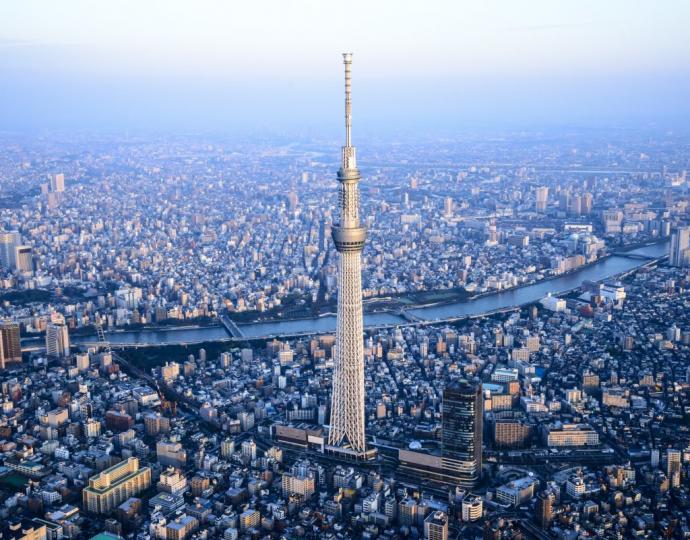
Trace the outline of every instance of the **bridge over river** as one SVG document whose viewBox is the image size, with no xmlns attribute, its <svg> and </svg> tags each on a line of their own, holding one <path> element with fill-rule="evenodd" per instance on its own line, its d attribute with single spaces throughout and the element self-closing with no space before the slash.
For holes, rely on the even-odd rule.
<svg viewBox="0 0 690 540">
<path fill-rule="evenodd" d="M 654 264 L 664 258 L 668 251 L 668 241 L 617 253 L 586 267 L 565 275 L 512 289 L 488 294 L 470 300 L 421 306 L 394 312 L 365 313 L 365 327 L 370 328 L 383 328 L 408 325 L 438 323 L 510 311 L 539 300 L 549 294 L 558 295 L 579 288 L 584 280 L 601 281 L 626 275 L 641 267 Z M 239 342 L 254 339 L 331 333 L 335 331 L 335 314 L 314 318 L 281 320 L 244 324 L 237 324 L 226 316 L 220 318 L 220 325 L 200 327 L 194 326 L 106 332 L 105 337 L 112 347 L 138 347 L 172 345 L 188 345 L 206 342 Z M 21 341 L 24 351 L 38 350 L 44 347 L 43 339 L 38 338 Z M 98 344 L 96 335 L 71 337 L 74 344 Z"/>
</svg>

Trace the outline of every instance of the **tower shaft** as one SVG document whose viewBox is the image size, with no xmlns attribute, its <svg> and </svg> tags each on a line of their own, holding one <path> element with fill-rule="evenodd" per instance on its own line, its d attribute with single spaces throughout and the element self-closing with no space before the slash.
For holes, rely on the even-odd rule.
<svg viewBox="0 0 690 540">
<path fill-rule="evenodd" d="M 342 164 L 338 172 L 339 192 L 339 221 L 331 231 L 336 249 L 339 253 L 336 345 L 335 349 L 331 411 L 331 428 L 329 432 L 329 445 L 338 446 L 348 443 L 355 452 L 362 453 L 366 451 L 363 340 L 363 321 L 361 271 L 361 254 L 366 238 L 366 229 L 360 225 L 359 208 L 359 189 L 360 173 L 356 166 L 356 150 L 351 144 L 351 73 L 352 55 L 348 53 L 343 55 L 345 68 L 345 123 L 346 131 L 345 144 L 342 148 Z"/>
</svg>

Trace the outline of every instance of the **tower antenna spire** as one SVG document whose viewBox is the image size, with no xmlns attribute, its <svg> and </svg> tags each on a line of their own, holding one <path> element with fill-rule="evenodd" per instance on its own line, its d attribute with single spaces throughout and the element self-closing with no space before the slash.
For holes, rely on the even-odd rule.
<svg viewBox="0 0 690 540">
<path fill-rule="evenodd" d="M 351 75 L 352 53 L 343 53 L 343 61 L 345 69 L 345 144 L 342 149 L 342 170 L 356 169 L 356 153 L 355 149 L 351 144 Z"/>
<path fill-rule="evenodd" d="M 351 75 L 352 53 L 343 53 L 343 60 L 345 68 L 345 121 L 346 137 L 345 146 L 350 148 L 351 144 Z"/>
</svg>

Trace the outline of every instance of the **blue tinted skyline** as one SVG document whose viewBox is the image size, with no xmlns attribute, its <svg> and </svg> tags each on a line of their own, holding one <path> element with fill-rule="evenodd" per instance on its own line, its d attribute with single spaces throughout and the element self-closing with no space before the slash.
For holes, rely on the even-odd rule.
<svg viewBox="0 0 690 540">
<path fill-rule="evenodd" d="M 327 3 L 323 2 L 141 2 L 95 3 L 83 1 L 50 2 L 37 0 L 2 4 L 0 8 L 0 68 L 4 76 L 0 97 L 0 130 L 66 129 L 203 130 L 239 133 L 269 130 L 334 134 L 340 127 L 340 51 L 351 50 L 355 55 L 355 137 L 360 133 L 373 135 L 415 131 L 432 134 L 479 128 L 522 128 L 558 126 L 680 126 L 690 116 L 686 97 L 690 91 L 690 55 L 684 25 L 690 18 L 690 6 L 683 2 L 665 2 L 663 12 L 653 2 L 374 2 Z"/>
</svg>

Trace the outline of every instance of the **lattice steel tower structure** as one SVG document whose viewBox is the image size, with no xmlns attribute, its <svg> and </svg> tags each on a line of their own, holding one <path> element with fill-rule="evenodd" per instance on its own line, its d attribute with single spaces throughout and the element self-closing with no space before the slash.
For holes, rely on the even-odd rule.
<svg viewBox="0 0 690 540">
<path fill-rule="evenodd" d="M 338 272 L 337 324 L 331 411 L 331 425 L 328 440 L 330 446 L 343 446 L 347 445 L 358 455 L 366 452 L 363 339 L 363 320 L 361 270 L 361 253 L 365 243 L 367 232 L 360 222 L 359 209 L 359 182 L 361 177 L 356 165 L 356 152 L 351 143 L 351 75 L 352 53 L 343 53 L 345 72 L 345 144 L 342 148 L 342 164 L 337 176 L 339 184 L 339 222 L 332 227 L 332 236 L 336 249 L 339 253 Z"/>
</svg>

